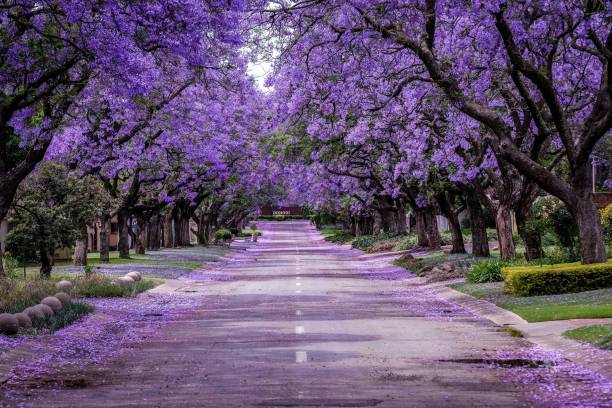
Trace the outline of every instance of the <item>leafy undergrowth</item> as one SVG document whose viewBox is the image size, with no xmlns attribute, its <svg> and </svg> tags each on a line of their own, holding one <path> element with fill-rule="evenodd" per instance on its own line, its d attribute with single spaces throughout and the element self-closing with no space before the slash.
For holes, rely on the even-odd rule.
<svg viewBox="0 0 612 408">
<path fill-rule="evenodd" d="M 524 297 L 515 297 L 503 292 L 503 282 L 474 284 L 466 283 L 449 285 L 454 289 L 472 296 L 492 302 L 498 306 L 513 312 L 530 322 L 536 322 L 554 320 L 562 320 L 578 318 L 607 318 L 612 317 L 612 288 L 568 294 Z"/>
<path fill-rule="evenodd" d="M 588 343 L 598 348 L 606 350 L 612 350 L 612 324 L 607 324 L 603 325 L 598 325 L 588 326 L 567 331 L 563 333 L 563 336 L 576 340 Z"/>
<path fill-rule="evenodd" d="M 321 230 L 321 234 L 325 237 L 324 239 L 329 242 L 340 244 L 344 244 L 352 241 L 354 238 L 353 234 L 348 230 L 336 229 L 332 228 L 329 228 Z"/>
<path fill-rule="evenodd" d="M 73 279 L 74 287 L 71 294 L 76 297 L 130 297 L 151 289 L 162 284 L 164 282 L 159 279 L 151 279 L 147 278 L 140 281 L 136 282 L 128 287 L 121 287 L 113 283 L 113 278 L 98 274 L 94 274 L 89 276 L 79 276 Z"/>
</svg>

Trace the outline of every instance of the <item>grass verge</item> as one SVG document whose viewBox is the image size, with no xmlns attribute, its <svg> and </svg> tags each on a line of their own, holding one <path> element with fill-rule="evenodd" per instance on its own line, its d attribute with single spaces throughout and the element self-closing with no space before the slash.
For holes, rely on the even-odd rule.
<svg viewBox="0 0 612 408">
<path fill-rule="evenodd" d="M 554 320 L 564 320 L 578 318 L 605 318 L 612 317 L 612 288 L 568 294 L 524 297 L 515 297 L 503 292 L 503 282 L 477 284 L 465 283 L 448 285 L 454 289 L 466 294 L 489 301 L 500 307 L 514 312 L 529 322 L 536 322 Z"/>
<path fill-rule="evenodd" d="M 603 325 L 598 325 L 588 326 L 567 331 L 563 333 L 564 336 L 579 341 L 588 343 L 598 348 L 606 350 L 612 350 L 612 324 L 607 324 Z"/>
</svg>

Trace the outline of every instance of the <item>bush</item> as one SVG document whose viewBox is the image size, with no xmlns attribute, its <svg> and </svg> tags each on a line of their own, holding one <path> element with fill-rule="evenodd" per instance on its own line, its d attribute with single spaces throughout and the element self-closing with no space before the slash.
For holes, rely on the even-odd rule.
<svg viewBox="0 0 612 408">
<path fill-rule="evenodd" d="M 370 249 L 373 245 L 379 241 L 388 240 L 399 237 L 395 234 L 391 234 L 383 231 L 376 235 L 366 235 L 360 236 L 356 238 L 352 241 L 352 247 L 357 249 L 366 250 Z"/>
<path fill-rule="evenodd" d="M 17 259 L 6 254 L 2 259 L 5 273 L 7 277 L 14 279 L 20 278 L 19 267 L 19 263 Z"/>
<path fill-rule="evenodd" d="M 578 228 L 574 218 L 564 203 L 554 197 L 545 197 L 538 200 L 533 206 L 533 211 L 532 215 L 528 221 L 528 228 L 535 232 L 539 232 L 541 235 L 547 232 L 552 232 L 556 238 L 557 244 L 572 254 L 577 254 L 579 245 L 578 234 Z"/>
<path fill-rule="evenodd" d="M 471 267 L 466 274 L 466 278 L 468 282 L 473 283 L 498 282 L 503 281 L 502 271 L 501 273 L 503 267 L 508 266 L 508 262 L 500 259 L 490 259 L 476 264 Z"/>
<path fill-rule="evenodd" d="M 406 237 L 405 237 L 394 246 L 393 250 L 396 251 L 412 250 L 418 247 L 418 239 L 416 235 L 410 235 Z"/>
<path fill-rule="evenodd" d="M 535 266 L 507 267 L 501 269 L 507 291 L 517 296 L 531 296 L 578 292 L 612 287 L 612 262 L 582 265 L 578 263 L 571 263 L 541 266 Z"/>
<path fill-rule="evenodd" d="M 161 280 L 151 279 L 144 279 L 133 284 L 128 287 L 121 287 L 113 282 L 113 278 L 111 277 L 98 274 L 93 274 L 88 276 L 80 276 L 74 280 L 74 287 L 72 292 L 75 297 L 129 297 L 153 288 L 161 283 Z"/>
<path fill-rule="evenodd" d="M 232 236 L 232 232 L 226 229 L 220 229 L 214 232 L 214 239 L 217 241 L 227 241 L 231 240 Z"/>
<path fill-rule="evenodd" d="M 606 242 L 612 243 L 612 204 L 610 204 L 604 208 L 600 212 L 601 218 L 601 222 L 603 229 Z"/>
<path fill-rule="evenodd" d="M 326 230 L 322 231 L 323 235 L 326 235 L 324 239 L 329 242 L 337 243 L 341 244 L 349 242 L 354 238 L 353 233 L 349 230 L 334 230 L 333 232 L 327 231 L 329 233 L 325 234 Z"/>
</svg>

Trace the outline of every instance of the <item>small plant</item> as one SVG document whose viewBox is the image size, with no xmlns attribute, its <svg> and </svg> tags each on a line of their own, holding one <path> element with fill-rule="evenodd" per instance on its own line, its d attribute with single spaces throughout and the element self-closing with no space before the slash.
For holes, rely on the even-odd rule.
<svg viewBox="0 0 612 408">
<path fill-rule="evenodd" d="M 93 273 L 93 267 L 90 265 L 85 265 L 84 268 L 84 274 L 87 276 L 91 276 Z"/>
<path fill-rule="evenodd" d="M 214 233 L 214 237 L 217 242 L 225 242 L 231 240 L 232 236 L 232 232 L 226 229 L 219 229 Z"/>
<path fill-rule="evenodd" d="M 473 265 L 468 271 L 466 275 L 467 281 L 474 283 L 497 282 L 502 281 L 503 277 L 501 273 L 501 269 L 506 266 L 508 266 L 508 262 L 500 259 L 490 259 Z"/>
<path fill-rule="evenodd" d="M 403 239 L 397 244 L 395 246 L 393 249 L 395 251 L 401 251 L 414 249 L 418 247 L 418 240 L 416 235 L 411 235 Z"/>
<path fill-rule="evenodd" d="M 3 258 L 4 269 L 6 276 L 12 279 L 17 279 L 20 277 L 19 270 L 19 263 L 17 259 L 9 255 L 5 255 Z"/>
</svg>

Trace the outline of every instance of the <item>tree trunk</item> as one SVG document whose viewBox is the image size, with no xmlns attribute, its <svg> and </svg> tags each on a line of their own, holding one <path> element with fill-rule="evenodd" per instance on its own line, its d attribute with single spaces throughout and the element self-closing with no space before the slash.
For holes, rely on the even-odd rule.
<svg viewBox="0 0 612 408">
<path fill-rule="evenodd" d="M 100 225 L 100 263 L 110 263 L 110 239 L 111 221 L 111 217 L 108 213 L 101 216 Z"/>
<path fill-rule="evenodd" d="M 509 207 L 500 203 L 496 213 L 496 223 L 501 259 L 510 260 L 516 257 L 516 253 L 513 238 L 512 227 L 511 212 Z"/>
<path fill-rule="evenodd" d="M 373 216 L 372 235 L 377 235 L 381 232 L 382 228 L 382 217 L 380 212 L 376 210 L 375 209 Z"/>
<path fill-rule="evenodd" d="M 40 274 L 41 278 L 46 279 L 50 278 L 53 264 L 53 256 L 50 250 L 45 246 L 44 246 L 39 249 L 40 253 L 41 266 L 40 270 Z"/>
<path fill-rule="evenodd" d="M 160 246 L 160 218 L 159 214 L 154 214 L 151 218 L 149 222 L 148 233 L 148 248 L 153 251 L 159 250 Z"/>
<path fill-rule="evenodd" d="M 452 239 L 452 247 L 450 253 L 454 254 L 457 253 L 466 253 L 463 237 L 459 220 L 452 205 L 452 199 L 445 194 L 441 194 L 436 197 L 441 211 L 448 221 Z"/>
<path fill-rule="evenodd" d="M 541 242 L 541 237 L 538 232 L 530 229 L 527 224 L 528 220 L 531 215 L 531 206 L 523 208 L 516 208 L 515 214 L 517 223 L 518 232 L 525 246 L 525 257 L 528 261 L 540 258 L 542 257 L 543 253 Z"/>
<path fill-rule="evenodd" d="M 74 260 L 73 262 L 74 266 L 83 266 L 87 265 L 88 240 L 87 225 L 86 225 L 80 230 L 81 239 L 76 240 L 75 244 L 74 255 Z"/>
<path fill-rule="evenodd" d="M 169 213 L 164 216 L 164 226 L 163 224 L 164 232 L 164 247 L 167 248 L 173 248 L 174 246 L 173 231 L 173 218 L 171 213 Z"/>
<path fill-rule="evenodd" d="M 425 247 L 429 246 L 429 241 L 427 233 L 425 218 L 424 209 L 416 209 L 415 212 L 416 225 L 417 237 L 417 243 L 419 247 Z"/>
<path fill-rule="evenodd" d="M 118 234 L 119 232 L 118 242 L 119 258 L 127 259 L 130 255 L 129 250 L 129 228 L 128 224 L 129 220 L 129 215 L 127 209 L 120 209 L 117 214 L 118 224 Z"/>
<path fill-rule="evenodd" d="M 407 235 L 408 231 L 405 208 L 402 202 L 398 207 L 399 207 L 396 211 L 395 215 L 396 214 L 398 229 L 398 234 L 403 235 Z"/>
<path fill-rule="evenodd" d="M 428 207 L 425 213 L 425 221 L 427 236 L 428 246 L 432 248 L 440 248 L 441 238 L 439 233 L 437 221 L 435 213 L 431 207 Z"/>
<path fill-rule="evenodd" d="M 485 223 L 481 205 L 475 195 L 468 192 L 466 196 L 467 205 L 469 213 L 472 236 L 472 254 L 476 257 L 489 257 L 490 254 Z"/>
<path fill-rule="evenodd" d="M 135 244 L 134 246 L 136 254 L 145 255 L 145 249 L 146 229 L 145 227 L 146 223 L 140 216 L 137 220 L 137 231 L 135 231 Z"/>
<path fill-rule="evenodd" d="M 589 191 L 586 198 L 581 199 L 578 206 L 572 211 L 575 217 L 579 232 L 581 258 L 581 262 L 584 264 L 607 262 L 607 258 L 599 212 L 592 200 L 592 193 Z"/>
<path fill-rule="evenodd" d="M 459 221 L 457 215 L 451 210 L 451 216 L 448 220 L 452 239 L 452 247 L 450 253 L 454 254 L 461 253 L 461 254 L 466 253 L 463 237 Z"/>
</svg>

